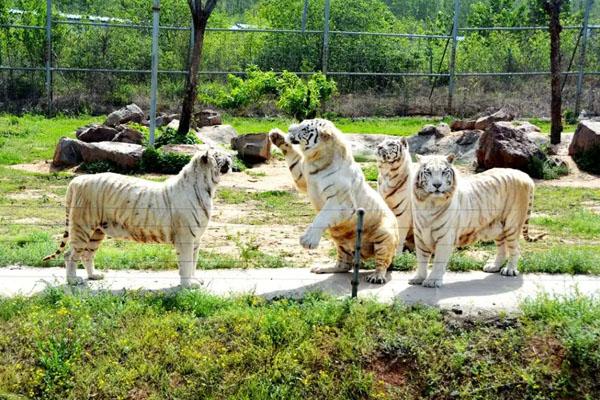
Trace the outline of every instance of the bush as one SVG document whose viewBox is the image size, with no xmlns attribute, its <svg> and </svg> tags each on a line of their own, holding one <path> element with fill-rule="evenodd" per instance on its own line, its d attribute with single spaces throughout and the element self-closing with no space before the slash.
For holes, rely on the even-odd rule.
<svg viewBox="0 0 600 400">
<path fill-rule="evenodd" d="M 569 173 L 568 167 L 564 165 L 558 165 L 547 159 L 544 160 L 537 157 L 533 157 L 530 161 L 529 168 L 529 173 L 532 177 L 540 179 L 549 180 L 556 179 Z"/>
<path fill-rule="evenodd" d="M 200 143 L 200 140 L 193 134 L 188 133 L 184 135 L 179 134 L 176 130 L 168 128 L 167 127 L 155 141 L 155 147 L 159 148 L 164 145 L 171 144 L 195 144 Z"/>
<path fill-rule="evenodd" d="M 111 172 L 124 174 L 137 172 L 134 170 L 125 170 L 113 162 L 109 161 L 102 160 L 102 161 L 85 162 L 80 165 L 78 169 L 83 172 L 90 174 L 93 174 L 107 172 Z"/>
<path fill-rule="evenodd" d="M 145 172 L 172 174 L 178 174 L 181 170 L 191 159 L 190 155 L 166 152 L 150 147 L 149 147 L 143 153 L 140 165 L 141 170 Z"/>
</svg>

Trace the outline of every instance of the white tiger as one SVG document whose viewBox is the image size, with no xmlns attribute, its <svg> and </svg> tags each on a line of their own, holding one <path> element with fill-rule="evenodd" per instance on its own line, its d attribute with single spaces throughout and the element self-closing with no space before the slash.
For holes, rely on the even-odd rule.
<svg viewBox="0 0 600 400">
<path fill-rule="evenodd" d="M 404 246 L 412 250 L 414 247 L 411 192 L 412 189 L 413 171 L 412 163 L 406 138 L 391 138 L 386 139 L 377 146 L 378 187 L 378 191 L 397 219 L 399 236 L 397 254 L 402 253 Z"/>
<path fill-rule="evenodd" d="M 79 176 L 73 179 L 68 186 L 66 197 L 66 229 L 58 250 L 43 259 L 48 261 L 61 253 L 70 240 L 71 249 L 65 253 L 66 275 L 68 284 L 79 284 L 83 280 L 76 276 L 77 263 L 82 260 L 90 280 L 102 279 L 103 275 L 94 271 L 94 255 L 105 236 L 145 243 L 169 243 L 174 245 L 177 253 L 181 287 L 191 287 L 196 267 L 201 236 L 206 228 L 211 216 L 212 198 L 221 175 L 229 171 L 232 163 L 230 156 L 212 150 L 195 156 L 178 174 L 160 183 L 113 173 Z"/>
<path fill-rule="evenodd" d="M 397 246 L 398 236 L 396 219 L 381 197 L 368 185 L 360 168 L 353 158 L 349 145 L 343 140 L 343 135 L 332 122 L 322 119 L 311 119 L 289 127 L 289 137 L 276 128 L 270 132 L 271 141 L 282 150 L 298 191 L 307 192 L 310 200 L 318 213 L 313 222 L 299 241 L 304 248 L 313 249 L 317 247 L 324 232 L 328 230 L 337 248 L 337 262 L 334 267 L 318 267 L 311 270 L 316 273 L 347 272 L 352 266 L 356 232 L 356 221 L 354 217 L 358 208 L 365 208 L 363 243 L 361 254 L 362 259 L 375 257 L 376 271 L 366 279 L 373 283 L 386 283 L 386 270 L 391 264 Z M 301 152 L 297 151 L 291 144 L 298 144 Z"/>
<path fill-rule="evenodd" d="M 417 274 L 409 283 L 422 285 L 428 287 L 441 287 L 444 273 L 454 247 L 467 245 L 477 240 L 495 240 L 497 251 L 495 260 L 486 264 L 484 272 L 499 272 L 506 276 L 514 276 L 518 274 L 517 264 L 520 252 L 518 239 L 521 233 L 527 241 L 536 241 L 545 235 L 531 238 L 528 233 L 528 223 L 531 212 L 534 192 L 534 182 L 526 173 L 512 169 L 497 168 L 469 177 L 459 177 L 452 164 L 454 156 L 416 156 L 420 160 L 413 187 L 413 206 L 414 230 L 417 258 Z M 427 277 L 427 267 L 432 254 L 434 254 L 432 270 Z M 507 265 L 503 266 L 508 256 Z"/>
</svg>

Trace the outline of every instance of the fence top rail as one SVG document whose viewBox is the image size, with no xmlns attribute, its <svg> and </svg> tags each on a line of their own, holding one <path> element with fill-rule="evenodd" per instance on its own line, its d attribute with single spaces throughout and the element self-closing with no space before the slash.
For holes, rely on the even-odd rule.
<svg viewBox="0 0 600 400">
<path fill-rule="evenodd" d="M 0 24 L 0 28 L 11 28 L 37 30 L 43 30 L 47 28 L 44 26 L 31 25 L 11 24 Z"/>
<path fill-rule="evenodd" d="M 458 30 L 464 32 L 490 31 L 515 31 L 538 30 L 549 30 L 548 26 L 517 26 L 513 27 L 501 26 L 496 27 L 459 27 Z M 565 30 L 578 30 L 582 29 L 582 26 L 576 25 L 570 25 L 561 27 Z M 600 29 L 600 25 L 588 25 L 588 29 Z"/>
<path fill-rule="evenodd" d="M 447 39 L 452 38 L 452 36 L 439 34 L 416 34 L 404 33 L 382 32 L 373 32 L 351 31 L 330 31 L 330 34 L 347 35 L 359 35 L 382 36 L 396 37 L 413 38 L 438 39 Z"/>
</svg>

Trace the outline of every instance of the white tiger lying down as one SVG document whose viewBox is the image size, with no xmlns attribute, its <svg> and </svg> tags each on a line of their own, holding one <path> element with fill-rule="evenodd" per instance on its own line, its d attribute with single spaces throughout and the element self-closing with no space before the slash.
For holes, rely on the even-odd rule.
<svg viewBox="0 0 600 400">
<path fill-rule="evenodd" d="M 531 212 L 534 189 L 534 183 L 528 175 L 520 171 L 512 169 L 497 168 L 466 178 L 459 177 L 452 164 L 454 156 L 417 156 L 420 162 L 413 187 L 413 208 L 414 230 L 417 258 L 417 275 L 408 282 L 429 287 L 441 287 L 444 274 L 454 246 L 465 246 L 478 240 L 495 240 L 497 251 L 496 259 L 484 267 L 485 272 L 499 272 L 506 276 L 514 276 L 518 275 L 517 264 L 520 252 L 518 239 L 521 233 L 527 241 L 536 241 L 545 235 L 531 238 L 528 233 L 528 223 Z M 427 267 L 432 254 L 434 254 L 432 270 L 427 277 Z M 508 256 L 508 263 L 503 266 Z"/>
<path fill-rule="evenodd" d="M 324 232 L 328 230 L 337 248 L 337 262 L 334 267 L 317 267 L 311 271 L 316 273 L 347 272 L 352 268 L 356 231 L 356 210 L 361 207 L 365 209 L 363 241 L 361 255 L 363 259 L 373 257 L 376 263 L 376 271 L 366 279 L 372 283 L 386 283 L 386 270 L 392 262 L 398 241 L 398 236 L 396 219 L 381 197 L 367 184 L 360 168 L 353 159 L 349 146 L 343 139 L 343 135 L 329 120 L 313 119 L 289 127 L 289 138 L 282 132 L 276 129 L 270 132 L 271 141 L 282 150 L 298 191 L 307 193 L 312 204 L 319 213 L 300 239 L 301 245 L 307 249 L 313 249 L 317 247 Z M 291 144 L 299 144 L 300 153 Z"/>
<path fill-rule="evenodd" d="M 212 150 L 203 154 L 196 154 L 179 174 L 161 183 L 112 173 L 80 176 L 72 180 L 68 187 L 66 197 L 66 229 L 58 250 L 43 259 L 48 261 L 61 253 L 70 240 L 71 249 L 65 253 L 66 275 L 68 284 L 77 284 L 83 281 L 76 276 L 77 261 L 83 261 L 89 280 L 103 279 L 102 275 L 94 272 L 94 255 L 106 235 L 116 238 L 146 243 L 173 243 L 177 253 L 182 288 L 191 286 L 196 267 L 201 236 L 205 230 L 211 216 L 212 198 L 221 175 L 229 172 L 232 162 L 230 156 Z"/>
</svg>

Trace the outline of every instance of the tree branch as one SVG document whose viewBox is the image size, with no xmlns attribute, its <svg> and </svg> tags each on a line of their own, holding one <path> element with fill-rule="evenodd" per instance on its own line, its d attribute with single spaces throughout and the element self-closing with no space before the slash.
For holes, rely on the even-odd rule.
<svg viewBox="0 0 600 400">
<path fill-rule="evenodd" d="M 209 16 L 212 12 L 216 5 L 218 0 L 207 0 L 206 4 L 204 8 L 204 12 L 206 16 Z"/>
</svg>

